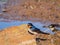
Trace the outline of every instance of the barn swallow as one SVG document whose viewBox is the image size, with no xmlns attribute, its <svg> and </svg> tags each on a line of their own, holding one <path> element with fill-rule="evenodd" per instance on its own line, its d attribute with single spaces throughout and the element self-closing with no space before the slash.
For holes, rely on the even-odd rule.
<svg viewBox="0 0 60 45">
<path fill-rule="evenodd" d="M 44 32 L 43 32 L 32 24 L 33 23 L 28 23 L 29 30 L 27 31 L 32 34 L 38 34 L 40 33 L 45 34 L 49 34 Z"/>
<path fill-rule="evenodd" d="M 43 26 L 43 27 L 48 28 L 53 32 L 60 30 L 60 25 L 58 24 L 51 24 L 47 26 Z"/>
</svg>

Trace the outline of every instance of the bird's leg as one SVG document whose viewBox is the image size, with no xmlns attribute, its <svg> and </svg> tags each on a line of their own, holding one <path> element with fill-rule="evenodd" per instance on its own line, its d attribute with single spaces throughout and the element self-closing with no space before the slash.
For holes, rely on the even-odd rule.
<svg viewBox="0 0 60 45">
<path fill-rule="evenodd" d="M 40 38 L 36 38 L 36 41 L 40 42 Z"/>
<path fill-rule="evenodd" d="M 36 41 L 39 42 L 40 42 L 39 34 L 37 34 L 36 37 Z"/>
<path fill-rule="evenodd" d="M 36 40 L 36 44 L 39 45 L 41 45 L 40 38 L 39 39 L 40 35 L 38 34 L 37 33 L 35 40 Z"/>
</svg>

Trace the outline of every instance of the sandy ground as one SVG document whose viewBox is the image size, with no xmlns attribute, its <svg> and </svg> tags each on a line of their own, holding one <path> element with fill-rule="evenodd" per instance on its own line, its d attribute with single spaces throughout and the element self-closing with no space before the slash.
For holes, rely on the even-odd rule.
<svg viewBox="0 0 60 45">
<path fill-rule="evenodd" d="M 26 0 L 11 0 L 7 1 L 7 3 L 5 9 L 7 9 L 0 14 L 0 19 L 9 19 L 6 21 L 13 20 L 20 20 L 18 21 L 24 20 L 28 20 L 35 21 L 46 22 L 44 23 L 49 22 L 56 23 L 60 23 L 60 0 L 31 0 L 33 1 L 29 0 L 30 1 Z M 0 45 L 22 45 L 20 44 L 25 45 L 41 45 L 39 44 L 44 45 L 60 45 L 60 37 L 57 36 L 60 36 L 60 32 L 57 32 L 57 35 L 51 36 L 41 34 L 40 37 L 41 38 L 45 38 L 50 39 L 45 41 L 36 42 L 35 37 L 37 36 L 31 35 L 27 32 L 27 28 L 29 28 L 25 25 L 21 25 L 23 26 L 16 26 L 8 28 L 5 29 L 0 32 Z M 27 43 L 27 39 L 30 43 L 26 44 L 24 43 Z M 24 44 L 22 44 L 23 41 Z M 0 20 L 3 21 L 5 20 Z"/>
<path fill-rule="evenodd" d="M 48 39 L 46 40 L 40 40 L 40 42 L 37 42 L 36 39 L 37 36 L 36 35 L 32 35 L 29 33 L 28 32 L 28 28 L 27 24 L 22 24 L 24 25 L 10 27 L 8 28 L 6 28 L 1 31 L 0 32 L 0 45 L 60 45 L 60 37 L 57 36 L 60 36 L 60 32 L 56 32 L 56 34 L 54 35 L 49 35 L 43 34 L 39 34 L 39 38 L 44 39 Z"/>
</svg>

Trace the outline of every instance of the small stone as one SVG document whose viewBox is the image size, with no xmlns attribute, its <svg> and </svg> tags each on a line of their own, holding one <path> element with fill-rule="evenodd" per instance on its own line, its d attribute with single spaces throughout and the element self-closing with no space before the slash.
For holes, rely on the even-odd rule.
<svg viewBox="0 0 60 45">
<path fill-rule="evenodd" d="M 7 10 L 6 9 L 2 9 L 2 12 L 7 12 Z"/>
<path fill-rule="evenodd" d="M 57 15 L 56 18 L 59 18 Z"/>
<path fill-rule="evenodd" d="M 34 5 L 32 6 L 31 4 L 30 7 L 32 9 L 36 8 L 36 6 Z"/>
<path fill-rule="evenodd" d="M 29 7 L 32 9 L 34 9 L 34 7 L 32 6 Z"/>
</svg>

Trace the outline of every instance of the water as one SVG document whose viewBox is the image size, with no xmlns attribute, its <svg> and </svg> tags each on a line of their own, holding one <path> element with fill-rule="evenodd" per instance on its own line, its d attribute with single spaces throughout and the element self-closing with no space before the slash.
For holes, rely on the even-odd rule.
<svg viewBox="0 0 60 45">
<path fill-rule="evenodd" d="M 13 21 L 11 22 L 0 22 L 0 30 L 5 29 L 3 28 L 7 28 L 13 26 L 18 26 L 22 24 L 32 23 L 34 26 L 38 28 L 42 31 L 47 33 L 54 34 L 49 28 L 43 28 L 44 25 L 46 25 L 39 22 L 35 22 L 27 21 Z"/>
<path fill-rule="evenodd" d="M 2 2 L 6 2 L 8 0 L 0 0 Z"/>
</svg>

